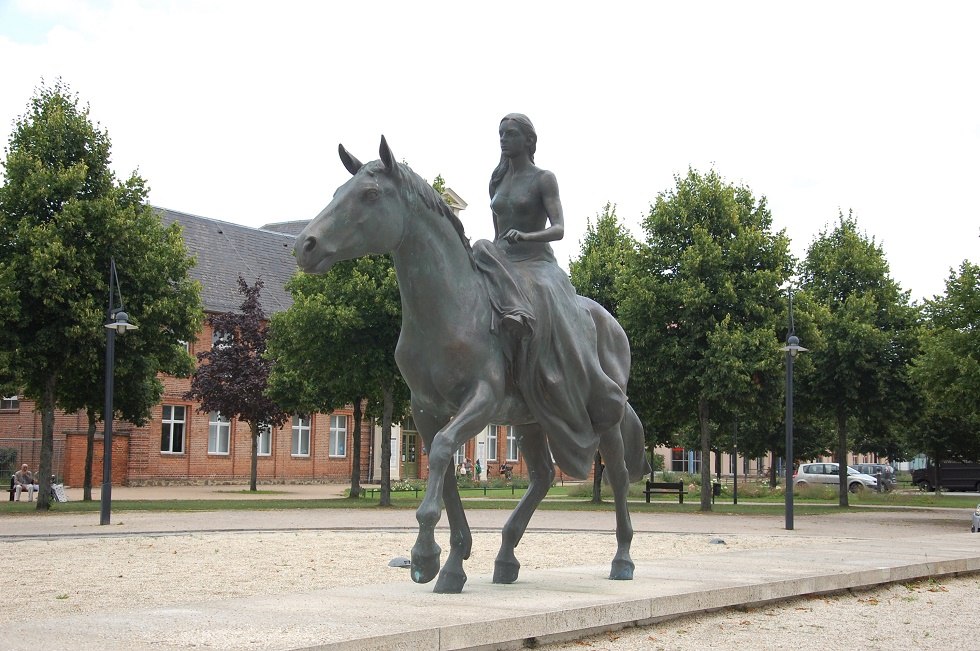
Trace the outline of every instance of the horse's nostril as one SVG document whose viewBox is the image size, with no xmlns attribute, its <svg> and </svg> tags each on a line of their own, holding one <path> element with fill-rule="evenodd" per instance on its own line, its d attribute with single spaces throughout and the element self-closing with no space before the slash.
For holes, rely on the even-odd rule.
<svg viewBox="0 0 980 651">
<path fill-rule="evenodd" d="M 308 236 L 305 240 L 303 246 L 304 252 L 309 252 L 313 250 L 316 246 L 317 242 L 316 238 L 312 236 Z"/>
</svg>

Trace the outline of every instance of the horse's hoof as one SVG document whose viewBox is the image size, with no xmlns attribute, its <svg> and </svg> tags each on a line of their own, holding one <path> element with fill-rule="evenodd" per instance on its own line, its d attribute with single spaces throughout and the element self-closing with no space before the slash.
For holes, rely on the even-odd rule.
<svg viewBox="0 0 980 651">
<path fill-rule="evenodd" d="M 439 578 L 433 591 L 434 593 L 447 594 L 457 594 L 461 593 L 467 578 L 465 573 L 461 572 L 451 572 L 443 570 L 439 575 Z"/>
<path fill-rule="evenodd" d="M 411 566 L 411 577 L 414 582 L 419 583 L 428 583 L 439 573 L 439 561 L 441 549 L 438 545 L 435 545 L 435 551 L 430 553 L 420 552 L 413 548 Z"/>
<path fill-rule="evenodd" d="M 613 561 L 610 574 L 608 579 L 615 580 L 632 580 L 633 578 L 635 566 L 632 561 Z"/>
<path fill-rule="evenodd" d="M 518 578 L 520 567 L 519 561 L 514 560 L 512 561 L 495 561 L 493 579 L 493 583 L 508 584 L 514 583 Z"/>
</svg>

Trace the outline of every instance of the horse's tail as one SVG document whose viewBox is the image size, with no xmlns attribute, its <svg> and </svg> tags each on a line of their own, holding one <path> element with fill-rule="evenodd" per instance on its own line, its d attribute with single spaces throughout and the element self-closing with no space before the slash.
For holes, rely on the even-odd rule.
<svg viewBox="0 0 980 651">
<path fill-rule="evenodd" d="M 651 467 L 645 453 L 645 438 L 642 423 L 630 404 L 627 403 L 623 419 L 620 425 L 626 466 L 630 482 L 637 482 L 645 475 L 651 473 Z"/>
</svg>

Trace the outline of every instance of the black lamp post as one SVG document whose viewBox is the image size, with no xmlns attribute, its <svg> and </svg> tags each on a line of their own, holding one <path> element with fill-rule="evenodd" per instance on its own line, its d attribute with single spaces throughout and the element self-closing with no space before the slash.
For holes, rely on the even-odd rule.
<svg viewBox="0 0 980 651">
<path fill-rule="evenodd" d="M 795 334 L 792 307 L 792 288 L 789 287 L 789 332 L 787 338 L 786 345 L 780 349 L 786 353 L 786 447 L 784 467 L 786 485 L 785 496 L 785 529 L 794 530 L 793 513 L 793 429 L 793 366 L 795 357 L 798 353 L 808 350 L 799 345 L 799 339 Z"/>
<path fill-rule="evenodd" d="M 107 338 L 105 368 L 105 395 L 103 457 L 103 479 L 100 508 L 100 525 L 110 524 L 111 494 L 111 473 L 113 406 L 114 380 L 114 351 L 116 334 L 123 334 L 128 330 L 134 330 L 138 327 L 129 323 L 127 314 L 122 307 L 123 302 L 119 286 L 114 258 L 110 264 L 108 315 L 106 326 L 107 330 Z M 113 290 L 119 295 L 119 308 L 113 306 Z"/>
</svg>

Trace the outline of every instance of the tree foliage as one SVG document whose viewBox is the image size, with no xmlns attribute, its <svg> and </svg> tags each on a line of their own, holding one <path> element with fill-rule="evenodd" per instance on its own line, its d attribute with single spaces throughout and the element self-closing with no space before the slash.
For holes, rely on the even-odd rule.
<svg viewBox="0 0 980 651">
<path fill-rule="evenodd" d="M 949 459 L 980 460 L 980 335 L 980 266 L 964 260 L 958 272 L 952 271 L 946 282 L 946 293 L 927 302 L 925 308 L 926 321 L 920 337 L 921 348 L 912 368 L 912 377 L 923 396 L 923 410 L 919 426 L 908 433 L 912 450 L 926 453 L 935 460 Z"/>
<path fill-rule="evenodd" d="M 48 509 L 55 408 L 83 409 L 99 417 L 103 408 L 102 382 L 110 259 L 115 258 L 130 317 L 141 329 L 118 339 L 116 406 L 127 419 L 142 423 L 163 389 L 155 377 L 160 370 L 177 374 L 188 371 L 191 361 L 178 342 L 192 338 L 200 322 L 199 288 L 185 276 L 190 263 L 177 229 L 164 229 L 146 204 L 146 182 L 135 174 L 118 183 L 109 165 L 111 144 L 107 133 L 89 120 L 89 111 L 61 80 L 50 86 L 42 83 L 29 103 L 26 113 L 17 119 L 6 150 L 4 185 L 0 188 L 0 353 L 4 383 L 19 386 L 24 395 L 38 402 L 42 416 L 39 510 Z"/>
<path fill-rule="evenodd" d="M 580 245 L 580 256 L 570 262 L 570 271 L 571 281 L 578 294 L 595 300 L 614 316 L 618 316 L 620 287 L 633 260 L 639 245 L 635 239 L 618 218 L 615 205 L 607 203 L 596 219 L 595 223 L 589 220 L 584 241 Z"/>
<path fill-rule="evenodd" d="M 199 364 L 185 398 L 200 400 L 199 412 L 218 412 L 228 420 L 236 418 L 249 424 L 252 442 L 251 454 L 250 490 L 256 491 L 257 475 L 258 437 L 262 426 L 278 428 L 286 422 L 288 415 L 267 393 L 272 363 L 266 356 L 267 342 L 266 316 L 261 306 L 260 295 L 264 282 L 258 278 L 251 287 L 240 275 L 238 279 L 239 291 L 244 297 L 239 313 L 209 314 L 207 321 L 212 329 L 214 343 L 210 349 L 197 354 Z"/>
<path fill-rule="evenodd" d="M 408 411 L 407 389 L 395 364 L 394 351 L 400 331 L 401 309 L 395 272 L 389 256 L 370 256 L 340 263 L 321 276 L 298 273 L 287 286 L 295 301 L 290 308 L 272 317 L 269 355 L 275 363 L 270 380 L 270 394 L 293 413 L 328 412 L 363 399 L 368 401 L 367 414 L 382 419 L 382 480 L 381 503 L 390 504 L 390 454 L 391 422 Z M 351 497 L 359 495 L 360 455 L 360 423 L 356 422 L 352 448 L 353 464 Z"/>
<path fill-rule="evenodd" d="M 686 176 L 675 178 L 676 188 L 659 194 L 643 224 L 646 237 L 620 296 L 619 317 L 631 339 L 634 361 L 630 397 L 654 441 L 669 442 L 681 432 L 699 430 L 702 455 L 702 509 L 710 510 L 710 477 L 709 458 L 712 429 L 730 432 L 736 415 L 774 418 L 777 407 L 774 379 L 779 369 L 776 316 L 781 315 L 779 287 L 790 275 L 792 263 L 786 234 L 771 232 L 772 220 L 764 197 L 757 201 L 748 187 L 728 185 L 715 171 L 703 174 L 691 169 Z"/>
<path fill-rule="evenodd" d="M 847 506 L 846 455 L 850 449 L 879 452 L 893 458 L 899 457 L 900 428 L 914 417 L 916 398 L 908 378 L 908 368 L 915 351 L 916 310 L 909 302 L 908 296 L 891 277 L 883 250 L 874 240 L 861 233 L 853 215 L 840 215 L 834 230 L 822 231 L 810 246 L 801 268 L 801 288 L 808 301 L 823 308 L 812 313 L 821 334 L 821 346 L 811 348 L 811 365 L 800 373 L 799 390 L 814 410 L 833 422 L 837 432 L 836 457 L 841 460 L 840 505 Z"/>
</svg>

